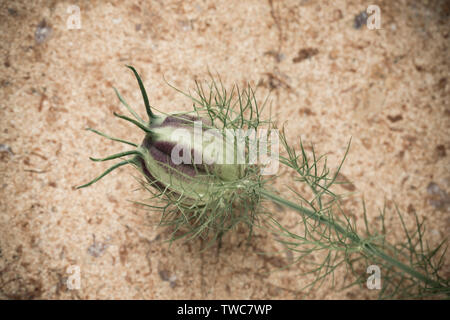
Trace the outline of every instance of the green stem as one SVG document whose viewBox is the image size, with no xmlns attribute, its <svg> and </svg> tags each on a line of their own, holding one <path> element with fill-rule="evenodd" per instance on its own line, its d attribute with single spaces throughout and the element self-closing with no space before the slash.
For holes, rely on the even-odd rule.
<svg viewBox="0 0 450 320">
<path fill-rule="evenodd" d="M 348 238 L 357 245 L 367 254 L 380 258 L 389 264 L 407 273 L 413 277 L 434 288 L 442 288 L 441 284 L 429 278 L 407 265 L 399 261 L 387 254 L 376 246 L 366 242 L 357 235 L 353 233 L 350 233 L 341 225 L 334 221 L 331 221 L 325 217 L 319 215 L 315 212 L 278 196 L 264 189 L 261 192 L 264 197 L 277 203 L 288 207 L 321 223 L 323 223 L 330 227 L 340 234 Z"/>
</svg>

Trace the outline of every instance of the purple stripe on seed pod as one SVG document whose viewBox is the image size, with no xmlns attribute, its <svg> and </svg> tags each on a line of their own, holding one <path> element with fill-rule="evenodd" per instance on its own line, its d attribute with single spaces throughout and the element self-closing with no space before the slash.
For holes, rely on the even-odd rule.
<svg viewBox="0 0 450 320">
<path fill-rule="evenodd" d="M 169 167 L 170 167 L 178 171 L 191 177 L 193 177 L 197 174 L 199 170 L 196 171 L 194 167 L 192 165 L 180 164 L 178 165 L 174 163 L 169 155 L 164 153 L 153 146 L 151 146 L 149 150 L 150 154 L 155 160 L 164 164 L 166 165 L 161 165 L 161 167 L 163 167 L 166 172 L 169 172 Z"/>
<path fill-rule="evenodd" d="M 155 148 L 159 150 L 165 154 L 172 156 L 172 152 L 173 148 L 177 145 L 173 142 L 163 141 L 153 141 L 152 144 Z M 194 162 L 197 158 L 200 162 L 202 162 L 202 153 L 192 148 L 191 149 L 191 156 L 190 154 L 191 163 L 184 163 L 188 165 L 194 164 L 198 164 Z M 178 156 L 181 158 L 185 157 L 184 156 L 184 149 L 180 149 Z M 200 164 L 202 163 L 197 163 Z"/>
</svg>

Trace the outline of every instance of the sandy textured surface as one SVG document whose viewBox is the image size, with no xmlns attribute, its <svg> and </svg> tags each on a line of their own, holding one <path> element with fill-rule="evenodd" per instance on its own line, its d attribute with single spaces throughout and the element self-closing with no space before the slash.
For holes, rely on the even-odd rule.
<svg viewBox="0 0 450 320">
<path fill-rule="evenodd" d="M 113 91 L 112 85 L 144 116 L 143 104 L 134 77 L 123 65 L 132 64 L 141 73 L 153 105 L 170 112 L 190 108 L 190 102 L 167 85 L 163 79 L 184 90 L 192 88 L 194 79 L 206 79 L 209 68 L 218 72 L 227 86 L 250 82 L 263 97 L 269 93 L 278 124 L 285 123 L 289 140 L 293 142 L 301 136 L 305 142 L 314 144 L 319 153 L 329 153 L 330 166 L 335 168 L 352 136 L 352 146 L 342 173 L 354 184 L 347 188 L 357 193 L 345 204 L 358 221 L 362 220 L 361 197 L 365 198 L 370 220 L 385 203 L 392 208 L 395 202 L 411 222 L 414 212 L 427 219 L 428 240 L 435 244 L 449 234 L 450 149 L 450 105 L 449 62 L 450 6 L 448 1 L 375 1 L 381 8 L 381 31 L 355 27 L 355 17 L 370 4 L 363 1 L 258 1 L 220 1 L 0 1 L 0 298 L 49 299 L 73 298 L 88 299 L 228 298 L 297 299 L 308 280 L 298 275 L 302 267 L 298 265 L 278 272 L 292 258 L 266 232 L 258 231 L 250 245 L 243 244 L 244 235 L 237 233 L 226 237 L 219 253 L 215 248 L 201 252 L 202 242 L 166 244 L 169 230 L 155 227 L 159 216 L 134 206 L 126 199 L 139 199 L 142 193 L 133 191 L 137 187 L 132 168 L 122 168 L 90 188 L 75 191 L 74 186 L 84 183 L 106 169 L 106 164 L 92 163 L 87 157 L 111 154 L 125 148 L 82 129 L 88 126 L 137 142 L 143 138 L 140 131 L 113 117 L 113 111 L 123 111 Z M 365 287 L 336 292 L 326 284 L 310 293 L 309 299 L 364 298 L 372 295 Z M 67 29 L 68 7 L 74 3 L 81 8 L 81 29 Z M 81 274 L 81 288 L 69 291 L 66 284 L 69 266 L 79 266 Z M 295 215 L 287 210 L 275 213 L 287 226 L 296 224 Z M 290 178 L 285 175 L 278 182 L 280 186 Z M 269 252 L 270 256 L 261 256 L 257 252 Z"/>
</svg>

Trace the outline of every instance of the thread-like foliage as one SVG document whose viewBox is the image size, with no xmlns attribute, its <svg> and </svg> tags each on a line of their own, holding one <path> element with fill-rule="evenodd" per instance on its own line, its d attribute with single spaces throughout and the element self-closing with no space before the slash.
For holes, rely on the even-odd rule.
<svg viewBox="0 0 450 320">
<path fill-rule="evenodd" d="M 294 181 L 306 184 L 313 195 L 308 198 L 291 188 L 296 202 L 292 202 L 266 191 L 262 191 L 265 196 L 300 213 L 301 233 L 295 233 L 287 229 L 273 218 L 269 221 L 280 242 L 297 254 L 297 261 L 309 266 L 309 270 L 304 274 L 313 274 L 316 278 L 303 289 L 319 288 L 327 278 L 335 285 L 335 272 L 343 267 L 353 276 L 352 281 L 342 288 L 354 285 L 365 286 L 368 275 L 365 269 L 372 264 L 380 267 L 382 286 L 378 293 L 380 299 L 401 298 L 450 297 L 449 281 L 443 277 L 446 248 L 446 239 L 434 248 L 429 247 L 424 237 L 425 226 L 415 213 L 415 230 L 408 230 L 403 216 L 396 207 L 395 213 L 401 223 L 404 234 L 402 242 L 390 243 L 387 238 L 389 228 L 385 222 L 387 211 L 386 206 L 378 215 L 379 227 L 375 228 L 368 223 L 365 201 L 360 217 L 364 220 L 364 228 L 360 231 L 354 218 L 347 214 L 341 204 L 342 198 L 331 191 L 332 186 L 337 183 L 337 177 L 347 154 L 348 148 L 342 161 L 334 173 L 327 167 L 326 157 L 318 157 L 313 147 L 309 156 L 301 140 L 299 144 L 300 154 L 289 144 L 283 131 L 280 139 L 287 155 L 280 158 L 280 162 L 292 169 L 297 175 Z M 323 260 L 319 262 L 309 258 L 314 253 L 322 253 Z"/>
<path fill-rule="evenodd" d="M 279 135 L 284 152 L 279 159 L 280 163 L 294 172 L 293 183 L 308 185 L 311 196 L 298 192 L 291 186 L 293 201 L 279 196 L 275 190 L 269 190 L 268 182 L 277 177 L 261 176 L 259 164 L 250 164 L 248 152 L 249 143 L 259 143 L 247 139 L 245 149 L 246 162 L 242 177 L 233 181 L 222 181 L 212 172 L 207 172 L 201 178 L 205 181 L 212 179 L 215 183 L 207 184 L 205 194 L 192 197 L 193 185 L 197 183 L 198 176 L 190 177 L 174 171 L 179 176 L 183 176 L 185 183 L 180 187 L 179 183 L 173 188 L 175 181 L 166 181 L 164 187 L 157 181 L 149 178 L 142 160 L 145 152 L 144 147 L 132 142 L 110 136 L 94 129 L 87 129 L 108 139 L 135 147 L 134 150 L 121 152 L 105 158 L 90 158 L 94 161 L 106 161 L 132 156 L 113 165 L 98 177 L 78 188 L 91 185 L 115 169 L 130 163 L 142 174 L 138 180 L 142 188 L 149 193 L 150 198 L 135 202 L 151 210 L 160 212 L 160 225 L 170 227 L 172 231 L 171 241 L 179 239 L 189 240 L 199 237 L 209 240 L 211 244 L 221 240 L 222 236 L 240 224 L 247 225 L 250 236 L 254 227 L 259 227 L 277 235 L 278 241 L 298 255 L 296 261 L 309 268 L 305 273 L 314 275 L 314 280 L 303 289 L 305 293 L 322 285 L 328 279 L 335 283 L 337 270 L 345 269 L 350 280 L 343 286 L 364 285 L 367 278 L 366 268 L 370 265 L 377 265 L 382 271 L 382 288 L 379 292 L 379 298 L 403 298 L 450 297 L 449 281 L 442 274 L 445 269 L 446 239 L 434 248 L 430 248 L 425 238 L 425 226 L 415 213 L 415 230 L 409 230 L 403 216 L 397 208 L 395 212 L 404 231 L 403 241 L 396 243 L 389 242 L 387 236 L 389 229 L 386 223 L 387 208 L 379 211 L 379 228 L 369 225 L 365 202 L 360 217 L 364 222 L 364 228 L 360 230 L 355 220 L 343 208 L 340 195 L 335 194 L 332 187 L 338 183 L 338 176 L 349 149 L 350 142 L 340 165 L 334 172 L 328 167 L 326 156 L 317 156 L 313 146 L 308 153 L 302 141 L 295 148 L 288 143 L 284 129 Z M 195 93 L 186 93 L 172 87 L 190 99 L 194 110 L 177 115 L 192 114 L 210 120 L 210 127 L 225 131 L 231 129 L 274 129 L 271 119 L 263 121 L 260 116 L 268 99 L 259 107 L 254 91 L 249 85 L 242 91 L 235 85 L 228 92 L 220 80 L 216 81 L 211 75 L 211 81 L 206 84 L 195 81 Z M 115 113 L 116 116 L 137 126 L 147 134 L 152 134 L 151 124 L 157 118 L 151 109 L 143 83 L 135 69 L 130 67 L 136 77 L 143 97 L 149 121 L 145 122 L 126 102 L 116 89 L 117 96 L 135 119 Z M 299 216 L 300 232 L 289 230 L 278 221 L 273 214 L 262 207 L 261 203 L 268 200 L 295 211 Z M 321 262 L 309 259 L 313 254 L 322 256 Z"/>
<path fill-rule="evenodd" d="M 153 195 L 144 202 L 139 203 L 161 212 L 160 226 L 171 226 L 172 232 L 171 241 L 183 238 L 189 240 L 199 236 L 208 240 L 210 245 L 220 241 L 225 233 L 241 224 L 247 226 L 250 238 L 254 226 L 258 225 L 260 221 L 259 217 L 264 214 L 260 206 L 261 191 L 266 183 L 271 178 L 264 178 L 260 173 L 261 167 L 257 164 L 249 164 L 248 152 L 245 152 L 246 158 L 246 165 L 243 177 L 235 181 L 223 181 L 208 190 L 206 197 L 210 199 L 207 203 L 190 201 L 181 194 L 174 195 L 169 186 L 165 188 L 159 188 L 156 183 L 144 180 L 140 181 L 142 187 Z M 176 90 L 190 99 L 193 104 L 193 113 L 200 117 L 206 118 L 210 120 L 212 128 L 217 128 L 225 134 L 226 130 L 261 128 L 263 125 L 270 126 L 270 121 L 264 121 L 260 120 L 260 114 L 265 104 L 260 108 L 255 97 L 255 93 L 250 86 L 241 91 L 236 85 L 228 92 L 224 87 L 221 81 L 217 82 L 212 76 L 211 82 L 205 84 L 195 81 L 195 90 L 193 94 L 184 92 L 172 86 Z M 163 205 L 153 205 L 156 199 Z M 259 142 L 246 140 L 248 150 L 248 143 L 257 143 Z M 185 183 L 186 190 L 190 188 L 189 183 Z"/>
</svg>

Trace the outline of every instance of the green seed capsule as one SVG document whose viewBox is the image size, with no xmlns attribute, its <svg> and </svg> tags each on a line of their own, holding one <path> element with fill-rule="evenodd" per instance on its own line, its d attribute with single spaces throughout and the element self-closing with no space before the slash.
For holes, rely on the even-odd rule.
<svg viewBox="0 0 450 320">
<path fill-rule="evenodd" d="M 203 138 L 205 120 L 197 117 L 169 115 L 171 116 L 157 118 L 150 128 L 151 132 L 147 134 L 141 146 L 140 163 L 144 173 L 148 180 L 164 188 L 168 187 L 171 191 L 191 199 L 207 201 L 210 189 L 221 187 L 224 182 L 237 180 L 242 177 L 243 165 L 220 163 L 222 159 L 215 159 L 213 155 L 207 151 L 215 149 L 212 144 L 216 143 L 218 148 L 230 151 L 234 149 L 234 144 L 219 143 L 221 137 L 217 137 L 211 143 L 206 143 Z M 200 123 L 199 131 L 195 126 L 199 127 Z"/>
<path fill-rule="evenodd" d="M 109 136 L 93 129 L 90 130 L 111 140 L 124 143 L 134 147 L 134 149 L 99 159 L 90 158 L 94 161 L 105 161 L 128 157 L 112 166 L 95 179 L 79 187 L 86 187 L 94 183 L 115 169 L 130 163 L 144 175 L 142 186 L 161 201 L 140 204 L 162 212 L 160 225 L 173 226 L 174 233 L 171 240 L 181 237 L 174 232 L 184 229 L 183 237 L 193 238 L 199 236 L 213 240 L 220 239 L 224 233 L 232 229 L 238 224 L 242 223 L 248 226 L 250 234 L 259 209 L 260 191 L 265 181 L 261 176 L 259 166 L 246 164 L 245 144 L 233 135 L 238 132 L 230 131 L 225 128 L 243 128 L 245 122 L 248 126 L 255 128 L 259 124 L 258 110 L 255 106 L 256 119 L 252 120 L 252 105 L 254 97 L 251 91 L 247 92 L 248 102 L 241 101 L 240 117 L 231 117 L 227 110 L 221 103 L 230 103 L 229 100 L 214 99 L 217 109 L 204 108 L 208 117 L 200 117 L 198 111 L 195 116 L 187 113 L 156 115 L 152 112 L 144 86 L 134 67 L 128 66 L 136 76 L 143 98 L 149 120 L 145 121 L 129 106 L 115 89 L 119 99 L 133 116 L 133 118 L 113 113 L 118 117 L 132 123 L 144 131 L 144 136 L 141 144 L 137 144 Z M 225 129 L 223 131 L 214 127 L 212 119 L 218 119 Z M 242 113 L 250 107 L 250 120 L 245 120 Z M 193 98 L 194 103 L 203 103 Z M 162 206 L 156 205 L 162 201 Z"/>
<path fill-rule="evenodd" d="M 137 78 L 143 97 L 149 119 L 148 123 L 144 122 L 126 103 L 116 90 L 119 98 L 133 115 L 137 119 L 132 119 L 122 115 L 114 114 L 136 125 L 145 132 L 145 138 L 140 146 L 119 139 L 111 138 L 94 130 L 93 131 L 114 140 L 137 146 L 135 150 L 118 154 L 102 159 L 91 159 L 95 161 L 106 161 L 126 156 L 133 155 L 131 159 L 123 161 L 111 167 L 100 176 L 92 181 L 78 188 L 82 188 L 91 185 L 113 170 L 128 163 L 136 165 L 142 172 L 151 185 L 161 190 L 169 190 L 172 194 L 197 203 L 207 203 L 215 188 L 221 188 L 224 183 L 236 181 L 243 177 L 244 165 L 234 160 L 237 149 L 233 140 L 226 139 L 221 132 L 213 127 L 210 122 L 197 116 L 185 114 L 155 115 L 151 110 L 146 93 L 141 80 L 134 68 L 129 66 Z"/>
</svg>

